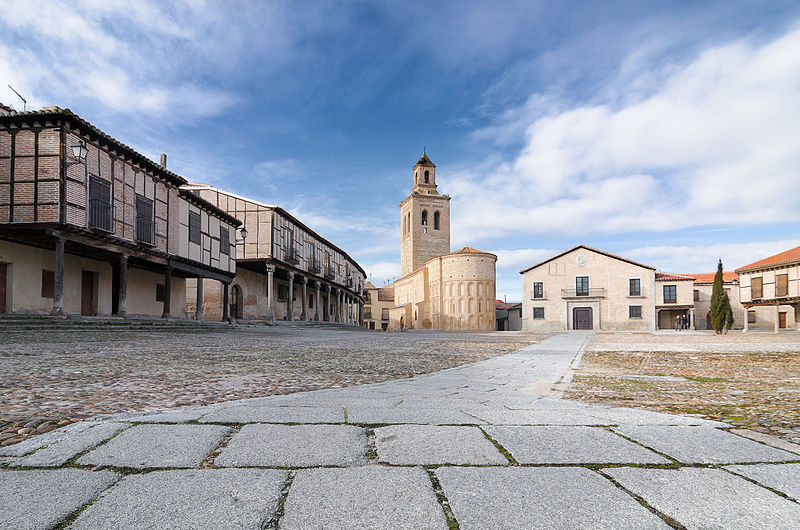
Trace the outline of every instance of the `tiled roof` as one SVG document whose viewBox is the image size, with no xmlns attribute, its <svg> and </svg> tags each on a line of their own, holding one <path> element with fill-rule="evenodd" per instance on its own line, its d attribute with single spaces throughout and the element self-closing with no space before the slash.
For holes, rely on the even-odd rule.
<svg viewBox="0 0 800 530">
<path fill-rule="evenodd" d="M 694 280 L 694 277 L 682 275 L 665 273 L 659 272 L 655 272 L 655 281 L 675 281 L 690 280 Z"/>
<path fill-rule="evenodd" d="M 367 289 L 377 289 L 375 285 L 368 281 L 366 281 L 364 285 L 364 288 Z"/>
<path fill-rule="evenodd" d="M 394 301 L 394 289 L 392 285 L 386 285 L 378 288 L 378 301 Z"/>
<path fill-rule="evenodd" d="M 747 272 L 764 268 L 800 263 L 800 246 L 794 248 L 774 255 L 736 269 L 737 273 Z"/>
<path fill-rule="evenodd" d="M 706 283 L 713 283 L 716 273 L 717 272 L 711 272 L 709 273 L 701 273 L 691 274 L 687 275 L 695 278 L 695 283 L 701 284 Z M 723 283 L 730 283 L 739 281 L 739 276 L 737 273 L 729 271 L 723 271 Z"/>
<path fill-rule="evenodd" d="M 655 270 L 655 267 L 650 266 L 600 250 L 581 244 L 575 246 L 556 255 L 520 271 L 520 274 L 522 274 L 563 256 L 577 249 L 581 248 L 622 261 L 641 267 L 653 270 Z"/>
<path fill-rule="evenodd" d="M 496 310 L 500 310 L 515 309 L 522 306 L 521 302 L 505 302 L 501 300 L 496 300 Z"/>
<path fill-rule="evenodd" d="M 488 253 L 474 248 L 472 247 L 466 246 L 464 247 L 451 253 L 452 254 L 485 254 Z"/>
<path fill-rule="evenodd" d="M 414 166 L 419 165 L 430 167 L 436 167 L 434 163 L 429 159 L 426 153 L 423 153 L 423 154 Z"/>
</svg>

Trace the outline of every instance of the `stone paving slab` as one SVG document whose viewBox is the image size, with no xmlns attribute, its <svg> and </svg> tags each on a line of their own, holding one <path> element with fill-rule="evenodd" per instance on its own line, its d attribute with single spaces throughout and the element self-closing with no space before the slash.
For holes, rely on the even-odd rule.
<svg viewBox="0 0 800 530">
<path fill-rule="evenodd" d="M 624 487 L 640 496 L 651 506 L 689 528 L 732 528 L 797 529 L 800 521 L 800 504 L 787 500 L 768 490 L 719 469 L 698 468 L 664 469 L 616 468 L 603 470 Z"/>
<path fill-rule="evenodd" d="M 730 425 L 723 422 L 719 422 L 696 417 L 661 413 L 647 410 L 596 406 L 588 412 L 596 418 L 602 420 L 605 425 L 654 425 L 683 426 L 730 427 Z"/>
<path fill-rule="evenodd" d="M 383 408 L 347 408 L 347 423 L 364 424 L 397 424 L 462 425 L 473 425 L 483 423 L 481 420 L 469 415 L 453 409 L 410 408 Z"/>
<path fill-rule="evenodd" d="M 341 423 L 345 422 L 344 411 L 343 407 L 301 407 L 279 406 L 230 406 L 213 412 L 203 417 L 199 422 L 204 423 Z"/>
<path fill-rule="evenodd" d="M 418 425 L 394 425 L 375 429 L 375 439 L 378 461 L 398 465 L 432 465 L 436 464 L 473 465 L 508 465 L 508 461 L 477 427 Z"/>
<path fill-rule="evenodd" d="M 70 424 L 55 430 L 27 439 L 16 444 L 0 448 L 0 456 L 13 456 L 18 457 L 26 455 L 36 450 L 61 440 L 69 436 L 86 430 L 97 424 L 97 422 L 79 422 Z"/>
<path fill-rule="evenodd" d="M 377 466 L 356 468 L 336 469 L 331 468 L 299 470 L 293 482 L 284 506 L 284 515 L 280 523 L 280 530 L 307 529 L 322 529 L 367 528 L 375 530 L 414 529 L 447 529 L 448 525 L 427 474 L 422 468 L 392 468 Z"/>
<path fill-rule="evenodd" d="M 67 437 L 61 441 L 50 445 L 16 461 L 13 466 L 24 466 L 37 467 L 62 465 L 75 456 L 83 452 L 95 447 L 131 425 L 127 423 L 109 422 L 99 424 L 79 433 Z"/>
<path fill-rule="evenodd" d="M 715 428 L 679 426 L 619 426 L 613 430 L 673 458 L 682 463 L 718 464 L 756 462 L 777 462 L 798 460 L 798 455 L 770 447 L 759 443 Z"/>
<path fill-rule="evenodd" d="M 186 468 L 199 466 L 205 459 L 221 442 L 231 429 L 223 426 L 209 425 L 164 425 L 153 424 L 135 426 L 123 432 L 102 446 L 80 457 L 76 463 L 81 465 L 106 466 L 143 469 L 151 468 L 182 467 Z"/>
<path fill-rule="evenodd" d="M 0 528 L 20 530 L 51 528 L 60 522 L 70 514 L 97 496 L 116 482 L 121 476 L 116 473 L 108 471 L 94 472 L 76 469 L 58 469 L 56 470 L 34 470 L 0 471 Z"/>
<path fill-rule="evenodd" d="M 732 429 L 731 432 L 750 439 L 764 443 L 773 447 L 800 455 L 800 445 L 786 441 L 780 438 L 763 433 L 747 429 Z"/>
<path fill-rule="evenodd" d="M 794 463 L 792 464 L 766 464 L 744 465 L 727 466 L 726 469 L 749 478 L 763 485 L 783 493 L 797 501 L 800 501 L 800 463 Z"/>
<path fill-rule="evenodd" d="M 435 470 L 461 530 L 482 529 L 587 528 L 669 528 L 664 522 L 596 472 L 581 468 L 558 467 L 554 468 L 488 468 L 446 467 Z"/>
<path fill-rule="evenodd" d="M 139 528 L 161 529 L 166 528 L 174 530 L 203 528 L 226 529 L 258 529 L 274 515 L 288 472 L 279 470 L 231 469 L 189 470 L 159 471 L 126 477 L 107 494 L 83 511 L 70 528 L 80 529 Z"/>
<path fill-rule="evenodd" d="M 480 408 L 468 408 L 464 411 L 492 425 L 609 425 L 605 421 L 589 415 L 570 411 L 534 410 L 517 410 Z"/>
<path fill-rule="evenodd" d="M 198 420 L 204 415 L 209 413 L 210 407 L 198 409 L 186 409 L 168 410 L 139 414 L 132 414 L 119 416 L 119 419 L 142 423 L 184 423 Z"/>
<path fill-rule="evenodd" d="M 282 467 L 339 466 L 353 466 L 366 464 L 368 448 L 366 433 L 363 428 L 349 425 L 292 425 L 252 424 L 243 426 L 240 432 L 234 435 L 229 443 L 215 459 L 215 464 L 225 467 L 245 467 L 249 466 Z"/>
<path fill-rule="evenodd" d="M 484 428 L 489 435 L 503 446 L 519 463 L 528 464 L 671 464 L 670 460 L 627 440 L 603 428 L 580 426 L 490 426 Z"/>
</svg>

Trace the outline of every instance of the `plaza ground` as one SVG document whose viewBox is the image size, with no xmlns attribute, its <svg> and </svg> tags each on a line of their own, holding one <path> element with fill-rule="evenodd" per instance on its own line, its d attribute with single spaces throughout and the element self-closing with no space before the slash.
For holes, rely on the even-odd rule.
<svg viewBox="0 0 800 530">
<path fill-rule="evenodd" d="M 800 444 L 800 333 L 731 332 L 725 335 L 717 335 L 710 332 L 670 332 L 656 334 L 618 333 L 603 333 L 594 335 L 569 388 L 563 397 L 592 403 L 639 408 L 675 414 L 696 414 L 705 418 L 723 421 L 735 426 L 775 435 Z"/>
</svg>

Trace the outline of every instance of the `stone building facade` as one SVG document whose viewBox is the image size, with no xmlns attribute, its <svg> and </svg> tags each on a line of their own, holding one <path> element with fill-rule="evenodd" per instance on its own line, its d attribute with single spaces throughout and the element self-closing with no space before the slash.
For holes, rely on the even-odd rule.
<svg viewBox="0 0 800 530">
<path fill-rule="evenodd" d="M 388 330 L 389 322 L 389 311 L 394 305 L 394 289 L 392 285 L 387 285 L 380 287 L 375 287 L 371 282 L 366 282 L 365 287 L 365 298 L 363 326 L 373 330 Z"/>
<path fill-rule="evenodd" d="M 225 291 L 236 271 L 234 237 L 240 222 L 209 203 L 180 189 L 188 181 L 166 169 L 166 155 L 158 165 L 66 109 L 49 107 L 33 112 L 0 111 L 0 312 L 99 315 L 184 317 L 185 281 L 190 278 L 205 278 L 218 284 Z"/>
<path fill-rule="evenodd" d="M 465 246 L 456 252 L 450 252 L 450 225 L 449 196 L 439 194 L 436 182 L 436 167 L 425 152 L 414 166 L 411 194 L 400 204 L 401 218 L 401 269 L 403 276 L 394 282 L 394 306 L 389 312 L 389 329 L 397 330 L 406 329 L 472 330 L 489 331 L 495 329 L 496 255 Z"/>
<path fill-rule="evenodd" d="M 236 277 L 231 285 L 230 312 L 233 318 L 249 320 L 326 321 L 359 326 L 363 315 L 365 273 L 354 259 L 279 206 L 268 204 L 203 184 L 188 184 L 183 190 L 208 202 L 239 220 L 247 236 L 236 239 L 237 259 Z M 212 284 L 188 282 L 186 288 L 187 310 L 191 312 L 198 293 L 203 293 L 206 298 L 219 296 L 218 287 Z M 206 318 L 216 319 L 216 315 L 206 313 Z"/>
<path fill-rule="evenodd" d="M 686 275 L 694 278 L 694 306 L 696 318 L 696 329 L 703 330 L 713 329 L 710 312 L 713 289 L 713 284 L 716 272 L 696 273 Z M 723 275 L 723 288 L 729 299 L 734 319 L 733 329 L 740 329 L 744 327 L 745 310 L 740 301 L 739 278 L 735 272 L 725 271 Z"/>
<path fill-rule="evenodd" d="M 674 329 L 676 317 L 688 318 L 691 328 L 695 323 L 694 300 L 694 278 L 686 275 L 670 274 L 655 272 L 657 329 Z"/>
<path fill-rule="evenodd" d="M 744 320 L 744 329 L 771 328 L 776 332 L 782 329 L 800 329 L 798 325 L 800 321 L 800 247 L 796 247 L 736 269 L 740 279 L 740 300 L 747 312 L 748 318 Z"/>
</svg>

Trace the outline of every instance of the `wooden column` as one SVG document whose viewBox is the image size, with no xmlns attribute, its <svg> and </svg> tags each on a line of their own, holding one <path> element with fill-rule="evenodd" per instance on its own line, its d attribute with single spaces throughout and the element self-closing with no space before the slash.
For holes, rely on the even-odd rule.
<svg viewBox="0 0 800 530">
<path fill-rule="evenodd" d="M 288 274 L 289 282 L 288 286 L 287 307 L 287 320 L 292 321 L 293 319 L 293 309 L 294 287 L 294 273 L 290 271 Z"/>
<path fill-rule="evenodd" d="M 118 307 L 117 316 L 125 316 L 126 314 L 127 279 L 128 265 L 128 256 L 124 254 L 120 256 L 119 271 L 119 283 L 118 288 L 119 292 Z"/>
<path fill-rule="evenodd" d="M 171 280 L 172 272 L 171 268 L 168 268 L 165 274 L 164 279 L 164 300 L 163 305 L 162 318 L 169 318 L 171 315 L 170 301 L 171 297 Z"/>
<path fill-rule="evenodd" d="M 229 290 L 230 282 L 222 282 L 223 289 L 222 312 L 222 322 L 229 322 Z"/>
<path fill-rule="evenodd" d="M 305 321 L 308 320 L 307 311 L 307 286 L 308 278 L 302 275 L 302 294 L 303 298 L 301 306 L 302 310 L 300 318 L 301 321 Z"/>
<path fill-rule="evenodd" d="M 315 281 L 316 294 L 315 307 L 315 315 L 314 320 L 319 322 L 320 318 L 320 291 L 321 285 L 319 281 Z"/>
<path fill-rule="evenodd" d="M 50 315 L 59 316 L 64 316 L 63 303 L 64 281 L 64 258 L 65 238 L 58 233 L 56 233 L 54 282 L 53 307 Z"/>
<path fill-rule="evenodd" d="M 203 287 L 204 279 L 201 277 L 197 278 L 196 295 L 196 302 L 195 319 L 198 321 L 202 321 L 203 317 Z"/>
<path fill-rule="evenodd" d="M 267 300 L 266 317 L 267 323 L 273 323 L 275 314 L 274 307 L 274 275 L 275 267 L 272 265 L 266 265 L 267 277 L 267 290 L 266 294 Z"/>
</svg>

